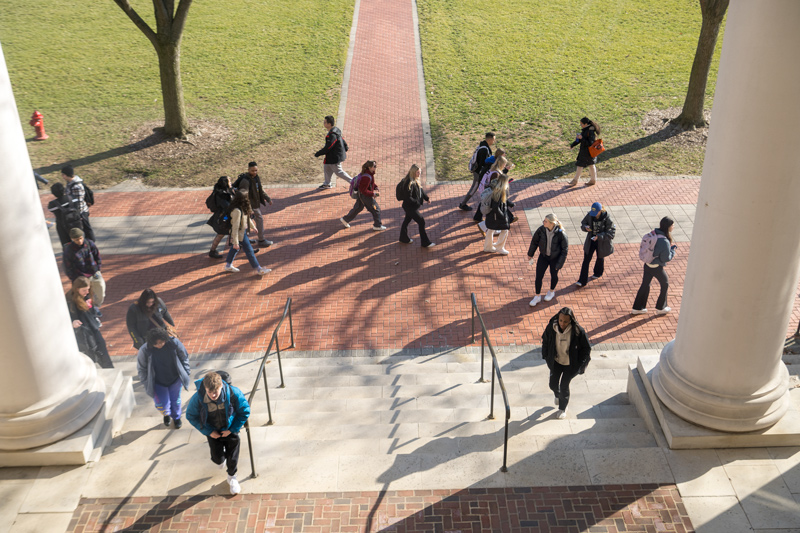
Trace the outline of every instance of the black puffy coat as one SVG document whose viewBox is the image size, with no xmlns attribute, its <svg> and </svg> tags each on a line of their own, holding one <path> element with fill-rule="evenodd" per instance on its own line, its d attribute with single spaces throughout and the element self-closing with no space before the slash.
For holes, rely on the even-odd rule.
<svg viewBox="0 0 800 533">
<path fill-rule="evenodd" d="M 597 236 L 606 239 L 612 240 L 615 236 L 615 226 L 607 211 L 602 211 L 596 218 L 587 213 L 581 223 L 581 229 L 588 233 L 584 243 L 584 252 L 589 253 L 592 237 Z"/>
<path fill-rule="evenodd" d="M 568 239 L 566 233 L 561 228 L 556 228 L 551 243 L 551 252 L 550 257 L 559 257 L 555 269 L 560 270 L 565 263 L 568 252 Z M 547 246 L 547 230 L 543 224 L 534 233 L 528 251 L 528 257 L 533 258 L 537 248 L 541 255 L 545 255 Z"/>
<path fill-rule="evenodd" d="M 505 203 L 492 199 L 490 211 L 486 217 L 485 225 L 488 229 L 497 230 L 510 230 L 511 219 L 514 218 L 509 209 L 514 207 L 514 203 L 507 199 Z"/>
<path fill-rule="evenodd" d="M 592 125 L 582 128 L 581 133 L 581 139 L 577 139 L 571 143 L 570 148 L 580 143 L 580 146 L 576 162 L 576 166 L 582 167 L 584 168 L 596 164 L 598 158 L 590 156 L 589 147 L 596 141 L 596 134 L 595 129 Z"/>
<path fill-rule="evenodd" d="M 569 347 L 569 357 L 570 361 L 569 370 L 570 374 L 574 375 L 584 372 L 591 358 L 590 356 L 591 348 L 586 332 L 577 322 L 574 316 L 570 315 L 572 323 L 572 336 Z M 557 327 L 560 312 L 553 317 L 549 321 L 542 335 L 542 356 L 551 370 L 556 359 L 556 335 L 554 327 Z"/>
<path fill-rule="evenodd" d="M 406 211 L 419 209 L 425 201 L 429 201 L 429 198 L 422 188 L 422 187 L 415 183 L 412 183 L 402 203 L 402 207 Z M 402 186 L 408 186 L 404 181 Z"/>
<path fill-rule="evenodd" d="M 325 144 L 323 148 L 315 153 L 315 158 L 321 155 L 325 155 L 324 164 L 337 164 L 346 160 L 346 153 L 348 149 L 347 142 L 343 139 L 341 130 L 334 126 L 328 132 L 325 139 Z"/>
</svg>

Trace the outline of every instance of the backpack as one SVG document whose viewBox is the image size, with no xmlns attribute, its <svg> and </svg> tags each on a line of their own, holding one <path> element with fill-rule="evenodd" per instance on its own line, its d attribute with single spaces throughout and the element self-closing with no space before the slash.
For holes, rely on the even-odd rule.
<svg viewBox="0 0 800 533">
<path fill-rule="evenodd" d="M 407 183 L 405 179 L 403 179 L 397 184 L 396 191 L 396 197 L 397 201 L 404 201 L 409 199 L 409 195 L 410 191 Z"/>
<path fill-rule="evenodd" d="M 212 217 L 215 223 L 211 225 L 219 235 L 230 235 L 232 230 L 232 225 L 231 210 L 229 206 L 228 208 L 220 211 Z"/>
<path fill-rule="evenodd" d="M 215 191 L 212 191 L 210 195 L 207 198 L 205 202 L 207 208 L 213 213 L 214 213 L 218 210 L 216 202 L 216 198 Z"/>
<path fill-rule="evenodd" d="M 487 146 L 483 146 L 479 145 L 475 150 L 469 162 L 468 167 L 471 172 L 479 171 L 480 169 L 476 168 L 477 162 L 477 156 L 479 151 L 484 148 L 489 149 Z"/>
<path fill-rule="evenodd" d="M 655 229 L 643 236 L 640 244 L 639 255 L 640 260 L 647 264 L 652 264 L 655 258 L 654 253 L 654 249 L 658 239 L 666 239 L 666 237 L 662 235 L 656 234 Z"/>
<path fill-rule="evenodd" d="M 83 221 L 80 212 L 73 199 L 67 192 L 62 198 L 67 201 L 59 204 L 59 208 L 62 212 L 67 234 L 70 229 L 77 228 L 83 230 Z"/>
<path fill-rule="evenodd" d="M 87 206 L 92 206 L 95 204 L 94 195 L 93 191 L 89 187 L 85 182 L 82 182 L 85 191 L 84 200 Z"/>
<path fill-rule="evenodd" d="M 491 206 L 493 189 L 487 186 L 481 194 L 481 203 L 480 205 L 481 213 L 485 216 L 489 214 L 491 210 Z"/>
<path fill-rule="evenodd" d="M 477 192 L 482 198 L 482 193 L 489 184 L 491 180 L 492 171 L 488 171 L 484 173 L 480 183 L 478 187 Z"/>
<path fill-rule="evenodd" d="M 349 193 L 351 198 L 356 199 L 358 198 L 358 184 L 360 177 L 361 179 L 361 174 L 359 174 L 351 180 L 350 184 Z"/>
</svg>

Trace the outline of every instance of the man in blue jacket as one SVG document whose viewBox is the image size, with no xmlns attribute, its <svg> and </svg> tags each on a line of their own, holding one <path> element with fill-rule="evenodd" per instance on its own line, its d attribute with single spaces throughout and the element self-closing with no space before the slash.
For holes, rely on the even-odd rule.
<svg viewBox="0 0 800 533">
<path fill-rule="evenodd" d="M 240 443 L 239 433 L 250 415 L 250 407 L 248 401 L 238 388 L 224 382 L 219 374 L 213 371 L 206 374 L 204 378 L 195 382 L 198 391 L 189 401 L 186 418 L 194 427 L 207 437 L 211 453 L 211 460 L 222 468 L 227 464 L 228 481 L 231 494 L 235 495 L 240 492 L 240 486 L 236 478 Z"/>
</svg>

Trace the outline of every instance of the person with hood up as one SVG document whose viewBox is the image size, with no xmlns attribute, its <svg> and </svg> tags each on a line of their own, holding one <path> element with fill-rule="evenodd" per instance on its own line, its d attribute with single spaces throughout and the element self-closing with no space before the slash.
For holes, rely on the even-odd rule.
<svg viewBox="0 0 800 533">
<path fill-rule="evenodd" d="M 191 369 L 187 352 L 181 341 L 172 337 L 164 328 L 155 328 L 147 332 L 147 342 L 141 346 L 137 354 L 137 368 L 139 381 L 144 385 L 145 391 L 154 401 L 156 409 L 163 415 L 163 422 L 166 427 L 173 421 L 175 430 L 182 426 L 181 415 L 181 386 L 188 391 Z"/>
<path fill-rule="evenodd" d="M 587 235 L 584 244 L 584 257 L 577 286 L 582 287 L 586 285 L 590 279 L 588 274 L 589 266 L 593 255 L 597 252 L 597 258 L 594 265 L 592 279 L 600 278 L 604 272 L 604 258 L 613 252 L 613 240 L 616 231 L 615 226 L 608 213 L 599 201 L 591 205 L 590 210 L 581 222 L 581 228 Z"/>
<path fill-rule="evenodd" d="M 660 292 L 656 304 L 656 314 L 667 314 L 672 310 L 667 305 L 668 277 L 664 269 L 667 263 L 673 259 L 677 247 L 674 243 L 671 233 L 675 222 L 669 217 L 663 217 L 660 222 L 659 227 L 654 229 L 655 244 L 652 251 L 652 261 L 644 263 L 643 280 L 635 298 L 631 314 L 636 315 L 648 313 L 646 307 L 650 289 L 650 285 L 653 278 L 658 279 L 660 286 Z"/>
<path fill-rule="evenodd" d="M 532 266 L 534 262 L 533 258 L 538 248 L 540 253 L 536 266 L 535 289 L 535 296 L 529 304 L 532 308 L 542 300 L 541 291 L 544 274 L 549 268 L 551 277 L 550 290 L 546 293 L 544 300 L 550 302 L 554 297 L 558 279 L 558 273 L 565 263 L 568 252 L 568 239 L 566 234 L 563 230 L 563 226 L 554 214 L 546 214 L 542 225 L 534 232 L 528 252 L 529 262 Z"/>
<path fill-rule="evenodd" d="M 190 399 L 186 413 L 187 420 L 206 437 L 210 448 L 212 462 L 223 467 L 227 467 L 228 479 L 231 495 L 240 493 L 240 486 L 236 478 L 240 445 L 239 433 L 250 415 L 250 405 L 240 389 L 224 381 L 219 373 L 211 371 L 204 378 L 194 381 L 198 391 Z"/>
<path fill-rule="evenodd" d="M 549 321 L 542 335 L 542 355 L 550 371 L 549 386 L 555 397 L 555 403 L 558 408 L 556 415 L 558 419 L 565 419 L 570 396 L 569 383 L 579 374 L 584 374 L 590 360 L 591 347 L 586 332 L 578 323 L 571 308 L 564 307 L 554 316 Z"/>
<path fill-rule="evenodd" d="M 589 148 L 596 140 L 601 131 L 599 125 L 595 122 L 584 116 L 580 121 L 581 132 L 577 135 L 575 140 L 570 144 L 570 148 L 580 145 L 579 151 L 576 162 L 576 173 L 573 179 L 567 184 L 567 188 L 576 186 L 584 168 L 589 167 L 590 179 L 585 185 L 590 186 L 595 185 L 597 174 L 596 166 L 597 158 L 590 155 Z"/>
<path fill-rule="evenodd" d="M 315 153 L 315 157 L 325 156 L 323 161 L 324 183 L 317 188 L 322 189 L 330 189 L 335 187 L 335 182 L 332 181 L 333 176 L 339 177 L 349 184 L 352 179 L 342 168 L 342 162 L 346 160 L 346 153 L 348 150 L 348 146 L 342 135 L 341 130 L 335 126 L 335 121 L 334 117 L 329 115 L 324 118 L 324 126 L 328 132 L 325 139 L 325 146 Z"/>
</svg>

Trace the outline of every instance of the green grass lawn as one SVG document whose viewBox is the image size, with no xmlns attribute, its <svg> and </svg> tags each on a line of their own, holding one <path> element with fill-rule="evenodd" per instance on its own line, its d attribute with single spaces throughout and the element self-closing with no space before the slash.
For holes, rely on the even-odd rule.
<svg viewBox="0 0 800 533">
<path fill-rule="evenodd" d="M 503 0 L 489 3 L 477 0 L 418 0 L 421 39 L 438 180 L 467 178 L 466 162 L 486 131 L 496 131 L 498 145 L 506 148 L 520 176 L 552 177 L 573 172 L 577 149 L 567 149 L 579 129 L 578 120 L 585 115 L 601 123 L 606 148 L 629 153 L 599 160 L 599 176 L 618 175 L 628 172 L 666 174 L 701 174 L 704 152 L 702 148 L 683 148 L 667 142 L 649 143 L 640 122 L 647 111 L 683 106 L 702 16 L 697 0 Z M 707 108 L 711 105 L 722 38 L 722 30 L 708 86 Z"/>
<path fill-rule="evenodd" d="M 251 159 L 259 160 L 263 175 L 280 182 L 305 181 L 321 173 L 321 163 L 313 156 L 323 139 L 322 117 L 337 112 L 353 11 L 353 0 L 294 0 L 286 2 L 195 0 L 190 11 L 182 44 L 182 78 L 189 122 L 203 120 L 229 133 L 217 147 L 153 161 L 125 151 L 135 133 L 146 124 L 162 125 L 163 117 L 157 59 L 151 44 L 112 0 L 25 0 L 0 0 L 0 38 L 25 132 L 33 137 L 33 129 L 26 123 L 35 108 L 43 113 L 50 141 L 27 143 L 34 168 L 53 169 L 70 160 L 77 160 L 76 172 L 94 184 L 112 184 L 133 173 L 145 176 L 145 182 L 152 185 L 211 185 L 219 175 L 243 172 Z M 151 0 L 135 0 L 131 2 L 142 17 L 152 24 L 153 8 Z"/>
</svg>

